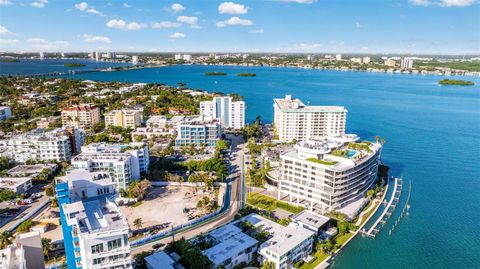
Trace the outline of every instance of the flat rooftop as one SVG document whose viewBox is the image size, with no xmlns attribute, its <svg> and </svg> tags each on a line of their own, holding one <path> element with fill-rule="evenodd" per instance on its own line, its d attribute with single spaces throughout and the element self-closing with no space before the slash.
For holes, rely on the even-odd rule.
<svg viewBox="0 0 480 269">
<path fill-rule="evenodd" d="M 277 223 L 257 214 L 253 213 L 252 213 L 240 219 L 240 221 L 246 221 L 250 222 L 253 226 L 257 228 L 261 228 L 263 231 L 267 231 L 269 234 L 273 236 L 278 233 L 283 229 L 285 228 L 285 227 Z"/>
<path fill-rule="evenodd" d="M 7 171 L 7 174 L 13 175 L 18 174 L 36 174 L 40 173 L 44 169 L 53 169 L 57 166 L 54 164 L 35 164 L 33 165 L 18 165 L 14 167 Z"/>
<path fill-rule="evenodd" d="M 164 251 L 160 251 L 146 257 L 145 256 L 145 260 L 148 264 L 150 267 L 155 268 L 176 269 L 174 266 L 176 262 L 165 252 Z"/>
<path fill-rule="evenodd" d="M 260 249 L 267 249 L 272 252 L 277 254 L 277 255 L 281 256 L 285 254 L 295 247 L 314 235 L 314 232 L 298 226 L 294 225 L 290 225 L 285 227 L 271 238 L 265 242 L 260 246 Z"/>
<path fill-rule="evenodd" d="M 274 100 L 274 104 L 280 109 L 285 112 L 339 112 L 343 113 L 348 111 L 342 106 L 308 106 L 303 103 L 300 99 L 296 98 L 297 99 L 293 99 L 288 94 L 284 99 L 276 98 Z"/>
<path fill-rule="evenodd" d="M 33 178 L 31 177 L 1 177 L 0 180 L 0 188 L 10 188 L 19 186 L 31 180 Z"/>
<path fill-rule="evenodd" d="M 202 252 L 216 265 L 222 264 L 226 260 L 230 258 L 235 257 L 241 252 L 248 248 L 256 245 L 259 242 L 248 235 L 242 232 L 242 230 L 233 224 L 227 224 L 210 232 L 208 236 L 212 237 L 217 244 L 211 248 L 208 249 Z"/>
<path fill-rule="evenodd" d="M 294 216 L 292 219 L 316 228 L 318 229 L 328 223 L 331 219 L 325 216 L 312 213 L 305 210 L 300 213 Z"/>
</svg>

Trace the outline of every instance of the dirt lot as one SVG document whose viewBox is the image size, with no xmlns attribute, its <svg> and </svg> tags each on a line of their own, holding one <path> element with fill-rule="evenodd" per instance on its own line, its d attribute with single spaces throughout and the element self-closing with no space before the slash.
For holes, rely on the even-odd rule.
<svg viewBox="0 0 480 269">
<path fill-rule="evenodd" d="M 179 187 L 170 186 L 166 187 L 154 187 L 140 206 L 135 207 L 129 206 L 120 206 L 121 209 L 128 221 L 131 228 L 134 229 L 133 221 L 138 218 L 142 218 L 143 228 L 162 224 L 167 227 L 174 226 L 188 222 L 188 214 L 183 212 L 184 208 L 187 208 L 191 210 L 196 207 L 198 201 L 203 197 L 209 195 L 203 192 L 202 188 L 198 188 L 197 192 L 193 194 L 195 188 L 191 187 Z M 202 213 L 193 210 L 193 214 L 197 214 Z M 213 198 L 210 194 L 208 198 Z"/>
</svg>

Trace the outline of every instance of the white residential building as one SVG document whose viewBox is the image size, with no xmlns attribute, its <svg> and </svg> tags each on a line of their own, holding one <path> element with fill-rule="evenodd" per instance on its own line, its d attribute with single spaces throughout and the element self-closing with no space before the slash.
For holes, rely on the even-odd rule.
<svg viewBox="0 0 480 269">
<path fill-rule="evenodd" d="M 184 146 L 188 146 L 192 144 L 198 147 L 202 146 L 211 147 L 215 147 L 215 146 L 221 135 L 221 127 L 218 121 L 208 117 L 199 116 L 196 120 L 187 122 L 180 123 L 177 128 L 177 137 L 174 144 L 178 147 Z"/>
<path fill-rule="evenodd" d="M 121 110 L 114 110 L 104 114 L 105 118 L 105 126 L 107 127 L 111 126 L 115 126 L 123 128 L 129 128 L 133 129 L 142 124 L 143 120 L 142 110 L 136 109 L 123 109 Z"/>
<path fill-rule="evenodd" d="M 85 134 L 83 130 L 72 127 L 63 127 L 47 132 L 42 129 L 38 129 L 10 138 L 7 143 L 9 156 L 17 162 L 24 163 L 28 160 L 43 161 L 56 161 L 60 162 L 64 161 L 68 161 L 72 158 L 74 154 L 78 153 L 84 142 Z"/>
<path fill-rule="evenodd" d="M 307 106 L 298 99 L 292 99 L 291 95 L 286 95 L 285 99 L 274 99 L 274 127 L 279 140 L 288 142 L 294 140 L 301 141 L 316 137 L 327 136 L 340 136 L 345 134 L 345 130 L 347 110 L 343 107 L 339 106 Z"/>
<path fill-rule="evenodd" d="M 269 261 L 275 263 L 275 269 L 290 269 L 295 268 L 294 264 L 299 261 L 308 257 L 312 251 L 314 237 L 315 233 L 302 227 L 292 224 L 291 224 L 274 234 L 272 238 L 261 244 L 259 248 L 259 253 L 262 259 L 262 262 Z"/>
<path fill-rule="evenodd" d="M 219 120 L 223 128 L 227 128 L 240 129 L 245 126 L 245 101 L 232 101 L 232 97 L 226 96 L 217 96 L 211 101 L 204 101 L 200 103 L 200 115 L 207 117 L 212 117 Z"/>
<path fill-rule="evenodd" d="M 133 56 L 132 57 L 132 64 L 135 65 L 139 63 L 139 57 L 135 55 Z"/>
<path fill-rule="evenodd" d="M 401 65 L 400 63 L 401 68 L 409 69 L 413 68 L 413 59 L 409 57 L 403 57 L 401 60 Z"/>
<path fill-rule="evenodd" d="M 115 203 L 115 184 L 106 172 L 91 172 L 83 170 L 69 171 L 66 176 L 57 179 L 56 192 L 59 203 L 61 224 L 68 268 L 81 269 L 121 268 L 125 269 L 132 268 L 132 259 L 128 240 L 129 228 L 127 221 Z"/>
<path fill-rule="evenodd" d="M 63 126 L 74 126 L 78 128 L 89 129 L 93 128 L 95 124 L 100 122 L 100 110 L 97 106 L 89 104 L 84 104 L 82 105 L 76 105 L 64 108 L 61 113 L 61 117 Z"/>
<path fill-rule="evenodd" d="M 184 61 L 190 62 L 192 57 L 190 54 L 184 54 L 182 58 L 183 58 Z"/>
<path fill-rule="evenodd" d="M 336 54 L 335 58 L 337 59 L 335 60 L 342 60 L 342 54 Z"/>
<path fill-rule="evenodd" d="M 146 173 L 148 171 L 149 163 L 149 156 L 148 145 L 141 143 L 119 144 L 95 143 L 82 147 L 82 153 L 73 158 L 71 162 L 73 167 L 80 169 L 84 169 L 92 172 L 97 171 L 101 171 L 108 172 L 117 185 L 117 189 L 125 189 L 133 181 L 140 179 L 142 173 Z"/>
<path fill-rule="evenodd" d="M 32 178 L 33 177 L 30 176 L 26 177 L 0 177 L 0 190 L 5 189 L 13 191 L 15 194 L 19 195 L 27 192 L 32 186 Z"/>
<path fill-rule="evenodd" d="M 0 106 L 0 120 L 4 120 L 8 119 L 12 117 L 12 115 L 10 107 L 6 106 Z"/>
<path fill-rule="evenodd" d="M 226 269 L 231 269 L 243 262 L 248 263 L 252 260 L 257 249 L 258 242 L 257 240 L 242 232 L 243 229 L 232 223 L 220 227 L 210 232 L 207 236 L 207 240 L 214 244 L 211 248 L 204 250 L 203 253 L 213 264 L 215 268 L 222 266 Z"/>
<path fill-rule="evenodd" d="M 385 66 L 394 67 L 396 66 L 396 61 L 393 59 L 386 59 L 384 62 L 384 64 Z"/>
<path fill-rule="evenodd" d="M 4 249 L 0 249 L 0 268 L 5 269 L 44 269 L 44 258 L 40 232 L 37 231 L 19 234 L 18 234 L 16 238 L 15 243 L 8 246 Z"/>
<path fill-rule="evenodd" d="M 175 61 L 176 59 L 177 61 L 182 59 L 182 54 L 175 54 L 174 57 Z"/>
<path fill-rule="evenodd" d="M 371 58 L 367 56 L 364 56 L 362 60 L 363 64 L 369 64 L 371 62 Z"/>
<path fill-rule="evenodd" d="M 366 202 L 365 195 L 368 189 L 373 185 L 377 178 L 377 173 L 382 147 L 380 143 L 358 142 L 359 138 L 355 135 L 346 135 L 341 137 L 326 137 L 300 142 L 295 145 L 294 149 L 284 152 L 280 155 L 281 163 L 281 173 L 278 185 L 278 198 L 288 199 L 289 202 L 306 207 L 311 211 L 322 214 L 334 210 L 344 213 L 352 220 Z"/>
</svg>

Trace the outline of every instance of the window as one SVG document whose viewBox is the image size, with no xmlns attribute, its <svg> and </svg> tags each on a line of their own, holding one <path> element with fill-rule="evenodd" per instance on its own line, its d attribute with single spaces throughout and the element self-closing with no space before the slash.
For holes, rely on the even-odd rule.
<svg viewBox="0 0 480 269">
<path fill-rule="evenodd" d="M 92 254 L 103 252 L 103 244 L 101 244 L 103 243 L 91 246 Z"/>
<path fill-rule="evenodd" d="M 114 249 L 118 248 L 122 246 L 121 239 L 117 239 L 110 241 L 106 244 L 108 244 L 108 250 L 110 251 Z"/>
</svg>

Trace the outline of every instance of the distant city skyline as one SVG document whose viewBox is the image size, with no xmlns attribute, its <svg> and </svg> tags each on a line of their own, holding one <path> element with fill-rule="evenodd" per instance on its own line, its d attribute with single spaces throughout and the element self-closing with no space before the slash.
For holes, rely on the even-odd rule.
<svg viewBox="0 0 480 269">
<path fill-rule="evenodd" d="M 298 53 L 429 54 L 480 54 L 480 7 L 478 0 L 410 0 L 376 1 L 280 0 L 217 1 L 211 0 L 201 1 L 189 0 L 167 1 L 104 1 L 0 0 L 0 52 L 80 52 L 103 51 L 142 52 L 189 52 Z"/>
</svg>

